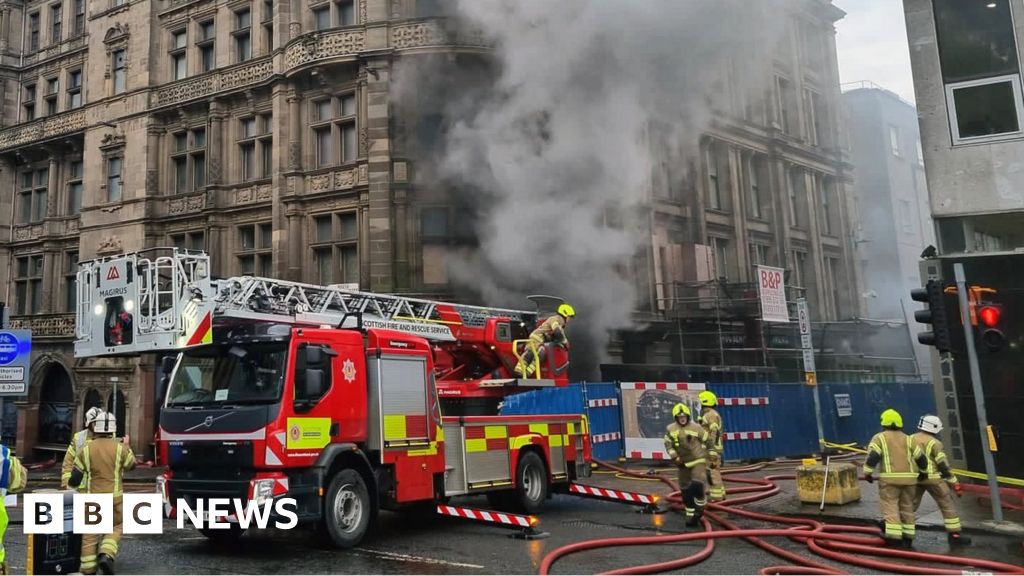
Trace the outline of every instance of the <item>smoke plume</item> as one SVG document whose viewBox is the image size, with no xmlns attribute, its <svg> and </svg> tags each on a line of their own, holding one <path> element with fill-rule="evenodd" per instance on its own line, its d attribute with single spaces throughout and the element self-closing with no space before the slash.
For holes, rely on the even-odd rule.
<svg viewBox="0 0 1024 576">
<path fill-rule="evenodd" d="M 592 378 L 614 330 L 632 327 L 637 303 L 649 301 L 651 294 L 638 294 L 637 278 L 648 275 L 651 215 L 644 207 L 651 194 L 653 165 L 665 161 L 685 166 L 696 164 L 699 137 L 724 110 L 736 114 L 746 98 L 762 99 L 772 67 L 771 53 L 781 37 L 794 0 L 557 0 L 458 0 L 454 6 L 464 26 L 480 31 L 495 44 L 491 72 L 484 81 L 465 81 L 449 65 L 444 72 L 417 64 L 397 69 L 396 90 L 428 100 L 422 80 L 444 87 L 440 98 L 433 99 L 447 131 L 432 178 L 469 208 L 465 216 L 474 220 L 479 245 L 472 254 L 449 261 L 450 280 L 473 291 L 486 304 L 523 307 L 526 294 L 560 295 L 576 307 L 579 317 L 570 327 L 577 378 Z M 688 194 L 697 193 L 691 177 Z"/>
</svg>

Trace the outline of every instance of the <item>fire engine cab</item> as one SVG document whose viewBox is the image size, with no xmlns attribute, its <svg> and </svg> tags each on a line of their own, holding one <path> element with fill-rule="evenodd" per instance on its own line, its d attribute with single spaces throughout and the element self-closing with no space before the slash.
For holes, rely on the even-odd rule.
<svg viewBox="0 0 1024 576">
<path fill-rule="evenodd" d="M 211 279 L 207 254 L 175 249 L 159 249 L 82 262 L 78 274 L 75 351 L 78 358 L 174 352 L 162 360 L 166 391 L 158 428 L 158 458 L 169 467 L 158 483 L 170 516 L 178 499 L 243 498 L 261 504 L 282 497 L 297 499 L 299 521 L 318 526 L 339 547 L 353 547 L 364 538 L 380 511 L 439 502 L 454 496 L 483 493 L 495 507 L 538 512 L 550 494 L 589 472 L 590 446 L 586 419 L 583 415 L 497 416 L 497 402 L 509 394 L 542 386 L 567 385 L 568 348 L 553 343 L 534 357 L 534 378 L 517 378 L 513 370 L 530 344 L 526 338 L 537 322 L 537 313 L 446 303 L 254 277 Z M 244 531 L 235 524 L 232 530 L 204 530 L 208 538 L 235 538 Z"/>
</svg>

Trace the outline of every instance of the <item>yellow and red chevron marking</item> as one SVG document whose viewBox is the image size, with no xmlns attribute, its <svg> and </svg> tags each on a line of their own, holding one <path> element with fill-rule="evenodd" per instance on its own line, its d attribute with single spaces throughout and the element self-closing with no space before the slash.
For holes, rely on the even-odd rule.
<svg viewBox="0 0 1024 576">
<path fill-rule="evenodd" d="M 207 344 L 212 342 L 212 312 L 207 312 L 186 344 L 188 346 L 194 346 L 202 344 Z"/>
<path fill-rule="evenodd" d="M 537 518 L 532 516 L 526 516 L 468 508 L 444 505 L 437 505 L 437 514 L 460 518 L 505 525 L 526 528 L 531 528 L 537 524 Z"/>
<path fill-rule="evenodd" d="M 657 496 L 618 490 L 614 490 L 573 483 L 569 485 L 570 493 L 586 496 L 625 502 L 627 503 L 647 505 L 656 503 L 658 499 Z"/>
</svg>

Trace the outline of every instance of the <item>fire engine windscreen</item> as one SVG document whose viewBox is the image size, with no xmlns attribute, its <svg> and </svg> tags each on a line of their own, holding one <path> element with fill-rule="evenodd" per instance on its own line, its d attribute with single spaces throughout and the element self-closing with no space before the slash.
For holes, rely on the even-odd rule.
<svg viewBox="0 0 1024 576">
<path fill-rule="evenodd" d="M 167 397 L 167 406 L 185 406 L 229 404 L 251 404 L 272 403 L 279 400 L 282 392 L 286 362 L 286 348 L 284 344 L 264 345 L 250 345 L 242 346 L 237 345 L 217 346 L 207 346 L 184 353 L 172 379 Z"/>
</svg>

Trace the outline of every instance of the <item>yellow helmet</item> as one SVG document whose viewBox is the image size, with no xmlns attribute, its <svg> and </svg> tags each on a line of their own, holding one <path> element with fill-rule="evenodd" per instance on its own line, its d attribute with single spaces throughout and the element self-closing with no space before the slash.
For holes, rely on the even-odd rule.
<svg viewBox="0 0 1024 576">
<path fill-rule="evenodd" d="M 681 413 L 686 415 L 687 417 L 691 417 L 691 412 L 690 407 L 683 403 L 677 403 L 672 410 L 672 414 L 673 418 L 677 418 Z"/>
<path fill-rule="evenodd" d="M 700 392 L 699 397 L 700 402 L 702 406 L 711 407 L 716 406 L 718 402 L 717 396 L 712 392 L 708 390 Z"/>
<path fill-rule="evenodd" d="M 574 317 L 576 314 L 573 306 L 563 303 L 557 308 L 557 313 L 562 316 L 568 318 Z"/>
<path fill-rule="evenodd" d="M 903 428 L 903 423 L 902 416 L 896 411 L 890 408 L 881 413 L 881 426 L 886 427 L 890 427 Z"/>
</svg>

